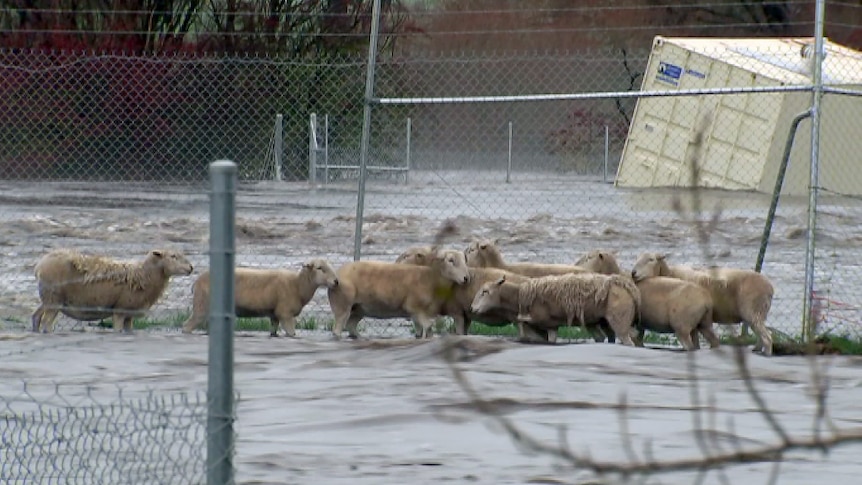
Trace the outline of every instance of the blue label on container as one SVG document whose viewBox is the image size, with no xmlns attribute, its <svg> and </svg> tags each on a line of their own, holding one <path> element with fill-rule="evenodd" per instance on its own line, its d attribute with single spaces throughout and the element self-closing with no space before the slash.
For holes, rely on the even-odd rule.
<svg viewBox="0 0 862 485">
<path fill-rule="evenodd" d="M 680 78 L 682 74 L 682 67 L 662 61 L 659 66 L 656 78 L 657 80 L 674 86 L 678 86 Z"/>
<path fill-rule="evenodd" d="M 669 78 L 678 80 L 681 76 L 682 72 L 682 68 L 676 65 L 664 62 L 660 62 L 658 74 Z"/>
</svg>

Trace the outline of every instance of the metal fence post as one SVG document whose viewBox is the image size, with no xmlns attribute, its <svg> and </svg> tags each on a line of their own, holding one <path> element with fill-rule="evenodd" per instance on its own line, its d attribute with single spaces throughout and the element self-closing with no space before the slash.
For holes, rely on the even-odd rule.
<svg viewBox="0 0 862 485">
<path fill-rule="evenodd" d="M 354 242 L 354 260 L 359 260 L 361 256 L 362 229 L 365 198 L 365 189 L 367 174 L 367 163 L 370 140 L 371 109 L 373 100 L 377 51 L 380 19 L 380 0 L 373 0 L 371 26 L 367 65 L 362 129 L 360 145 L 360 159 Z"/>
<path fill-rule="evenodd" d="M 508 155 L 507 164 L 506 179 L 506 183 L 511 183 L 512 158 L 513 132 L 513 122 L 509 120 L 508 125 Z"/>
<path fill-rule="evenodd" d="M 405 175 L 405 183 L 409 183 L 409 175 L 411 167 L 411 148 L 412 126 L 412 119 L 409 117 L 407 117 L 406 124 L 406 153 L 405 164 L 406 168 Z"/>
<path fill-rule="evenodd" d="M 274 174 L 277 181 L 283 181 L 282 167 L 283 145 L 283 114 L 277 114 L 275 123 L 274 148 Z"/>
<path fill-rule="evenodd" d="M 309 124 L 310 124 L 309 131 L 309 181 L 312 185 L 316 184 L 317 160 L 317 152 L 318 148 L 317 139 L 317 118 L 315 113 L 311 113 Z"/>
<path fill-rule="evenodd" d="M 802 324 L 803 330 L 803 339 L 807 342 L 812 342 L 814 335 L 816 322 L 812 321 L 813 296 L 814 290 L 815 253 L 818 191 L 819 187 L 820 131 L 821 101 L 823 93 L 822 70 L 822 64 L 824 52 L 824 28 L 825 4 L 824 0 L 817 0 L 815 10 L 815 42 L 813 56 L 813 65 L 812 80 L 813 88 L 811 106 L 811 131 L 808 218 L 806 254 L 805 263 L 805 281 Z"/>
<path fill-rule="evenodd" d="M 219 160 L 210 165 L 211 188 L 210 201 L 210 243 L 209 247 L 211 291 L 208 322 L 209 336 L 207 444 L 207 485 L 222 485 L 234 483 L 233 455 L 234 451 L 233 352 L 233 338 L 235 325 L 234 286 L 235 251 L 235 200 L 237 173 L 237 164 L 228 160 Z"/>
<path fill-rule="evenodd" d="M 608 125 L 604 125 L 604 141 L 603 164 L 603 182 L 607 184 L 608 178 L 609 151 L 609 129 Z"/>
</svg>

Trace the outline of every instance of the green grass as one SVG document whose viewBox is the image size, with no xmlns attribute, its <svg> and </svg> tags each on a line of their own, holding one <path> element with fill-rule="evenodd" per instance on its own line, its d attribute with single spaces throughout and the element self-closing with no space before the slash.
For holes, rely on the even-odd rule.
<svg viewBox="0 0 862 485">
<path fill-rule="evenodd" d="M 848 335 L 827 334 L 819 335 L 818 341 L 828 346 L 835 351 L 844 355 L 862 355 L 862 338 L 855 338 Z M 143 318 L 134 320 L 134 330 L 167 329 L 179 329 L 188 316 L 188 312 L 178 312 L 170 316 L 162 318 Z M 469 333 L 473 335 L 517 338 L 517 326 L 513 324 L 502 326 L 487 325 L 480 322 L 472 322 Z M 256 332 L 269 332 L 271 328 L 269 318 L 238 318 L 236 326 L 237 331 Z M 297 330 L 329 332 L 334 322 L 330 319 L 321 319 L 313 317 L 300 317 L 297 322 Z M 560 327 L 558 331 L 558 340 L 592 340 L 592 335 L 579 327 Z M 673 334 L 662 334 L 647 332 L 644 339 L 645 343 L 656 345 L 679 345 Z M 756 341 L 756 337 L 750 334 L 746 336 L 735 337 L 725 335 L 720 338 L 722 345 L 753 345 Z M 434 334 L 454 333 L 454 323 L 449 318 L 439 318 L 435 321 Z M 775 331 L 775 343 L 803 345 L 797 338 Z M 112 328 L 111 320 L 104 320 L 96 325 L 105 328 Z"/>
<path fill-rule="evenodd" d="M 831 335 L 827 334 L 823 336 L 829 343 L 843 355 L 862 355 L 862 340 L 858 339 L 852 339 L 845 335 Z"/>
</svg>

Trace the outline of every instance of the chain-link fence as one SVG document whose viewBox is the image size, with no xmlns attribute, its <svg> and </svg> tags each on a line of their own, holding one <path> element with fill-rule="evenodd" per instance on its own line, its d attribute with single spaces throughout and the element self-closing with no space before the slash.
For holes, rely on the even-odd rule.
<svg viewBox="0 0 862 485">
<path fill-rule="evenodd" d="M 110 393 L 87 386 L 34 384 L 22 381 L 15 390 L 5 385 L 0 400 L 0 480 L 7 484 L 44 483 L 203 483 L 205 474 L 206 398 L 200 394 L 131 393 L 125 397 L 121 387 Z"/>
<path fill-rule="evenodd" d="M 378 98 L 425 98 L 426 102 L 396 102 L 374 106 L 362 238 L 362 257 L 391 260 L 408 246 L 427 244 L 440 221 L 455 217 L 462 230 L 456 246 L 477 238 L 497 238 L 507 258 L 573 263 L 583 252 L 601 247 L 615 251 L 626 268 L 644 251 L 666 252 L 676 262 L 753 268 L 792 116 L 808 108 L 805 39 L 701 44 L 669 38 L 662 49 L 510 54 L 501 57 L 433 56 L 381 60 L 374 92 Z M 3 315 L 7 327 L 26 322 L 36 303 L 32 266 L 44 250 L 64 245 L 114 255 L 142 255 L 153 246 L 180 245 L 197 267 L 204 267 L 206 234 L 205 167 L 214 159 L 227 158 L 238 162 L 241 182 L 237 214 L 238 264 L 297 267 L 302 260 L 323 255 L 337 265 L 352 258 L 364 62 L 339 58 L 315 65 L 271 58 L 148 57 L 41 51 L 2 51 L 0 55 L 4 109 L 0 126 L 7 275 Z M 852 152 L 829 153 L 850 142 L 857 97 L 827 94 L 823 109 L 823 202 L 819 211 L 817 310 L 825 330 L 859 333 L 850 250 L 856 220 Z M 800 124 L 762 271 L 777 285 L 769 324 L 792 335 L 800 334 L 807 217 L 808 122 Z M 177 278 L 152 315 L 179 324 L 190 308 L 191 280 Z M 687 162 L 694 156 L 699 162 L 701 218 L 721 212 L 705 245 L 690 222 L 692 197 Z M 855 54 L 834 48 L 826 81 L 854 86 Z M 321 290 L 305 312 L 299 327 L 317 332 L 330 324 L 328 304 Z M 434 102 L 435 98 L 512 96 L 535 93 L 581 93 L 571 99 L 522 99 L 499 102 Z M 691 152 L 692 133 L 704 117 L 708 123 L 703 153 Z M 628 93 L 639 91 L 694 89 L 692 96 L 638 97 Z M 394 334 L 394 322 L 386 322 L 371 334 Z M 732 94 L 698 93 L 721 88 Z M 317 167 L 310 186 L 309 166 Z"/>
</svg>

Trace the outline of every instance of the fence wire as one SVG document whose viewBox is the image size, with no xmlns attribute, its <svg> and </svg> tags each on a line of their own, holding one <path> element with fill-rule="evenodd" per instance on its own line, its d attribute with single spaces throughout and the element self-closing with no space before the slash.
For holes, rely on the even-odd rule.
<svg viewBox="0 0 862 485">
<path fill-rule="evenodd" d="M 676 263 L 753 268 L 791 118 L 809 106 L 809 92 L 778 92 L 782 87 L 807 84 L 804 38 L 779 43 L 697 45 L 667 40 L 662 60 L 647 46 L 639 50 L 596 49 L 571 52 L 435 55 L 410 55 L 380 59 L 374 92 L 378 98 L 520 95 L 540 93 L 605 93 L 597 99 L 487 103 L 374 105 L 372 115 L 369 166 L 410 168 L 407 174 L 394 170 L 369 171 L 361 245 L 363 258 L 392 260 L 409 246 L 428 244 L 442 220 L 454 219 L 462 231 L 448 243 L 459 248 L 478 238 L 497 239 L 507 259 L 572 263 L 590 249 L 612 249 L 627 269 L 642 251 L 664 252 Z M 324 256 L 336 267 L 352 258 L 365 61 L 351 57 L 311 63 L 284 59 L 211 56 L 141 57 L 73 52 L 0 50 L 0 160 L 0 219 L 4 223 L 2 269 L 8 276 L 0 307 L 4 328 L 25 328 L 38 302 L 32 268 L 43 252 L 63 245 L 111 256 L 141 258 L 152 248 L 169 245 L 182 249 L 196 268 L 205 269 L 207 236 L 206 167 L 214 159 L 231 159 L 239 165 L 237 208 L 237 263 L 244 266 L 298 268 L 307 259 Z M 852 247 L 858 223 L 852 123 L 859 97 L 828 94 L 824 99 L 822 207 L 818 213 L 817 294 L 821 330 L 859 334 L 859 286 Z M 791 335 L 799 335 L 802 307 L 807 194 L 807 121 L 794 145 L 763 268 L 777 288 L 768 324 Z M 151 323 L 178 328 L 190 313 L 194 275 L 174 278 L 148 316 Z M 637 98 L 613 95 L 647 89 L 770 88 L 777 92 Z M 306 333 L 326 333 L 332 322 L 325 291 L 320 289 L 300 317 L 299 328 Z M 852 89 L 857 81 L 856 58 L 832 46 L 826 80 Z M 368 320 L 359 329 L 369 336 L 410 335 L 409 322 Z M 699 119 L 709 119 L 703 153 L 693 153 L 691 141 Z M 704 245 L 691 220 L 721 216 Z M 690 160 L 698 162 L 700 214 L 694 214 Z M 283 114 L 282 143 L 274 139 L 276 115 Z M 310 185 L 310 160 L 314 145 L 317 170 Z"/>
<path fill-rule="evenodd" d="M 5 392 L 0 397 L 0 480 L 7 484 L 44 483 L 72 484 L 115 483 L 181 483 L 196 484 L 205 482 L 205 455 L 207 407 L 205 396 L 199 393 L 158 394 L 151 392 L 141 396 L 124 396 L 121 389 L 115 396 L 108 396 L 91 388 L 79 389 L 70 385 L 45 386 L 23 383 L 17 393 Z"/>
</svg>

